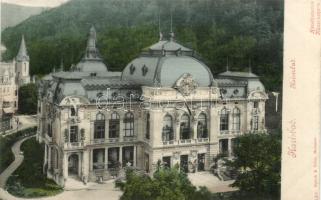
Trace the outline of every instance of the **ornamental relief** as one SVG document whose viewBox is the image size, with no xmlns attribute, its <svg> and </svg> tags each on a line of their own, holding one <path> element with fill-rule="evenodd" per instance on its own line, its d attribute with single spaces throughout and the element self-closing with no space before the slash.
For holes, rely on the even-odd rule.
<svg viewBox="0 0 321 200">
<path fill-rule="evenodd" d="M 195 93 L 196 88 L 198 87 L 198 83 L 194 80 L 191 74 L 187 73 L 184 73 L 176 82 L 174 88 L 178 90 L 183 96 L 188 96 L 193 93 Z"/>
</svg>

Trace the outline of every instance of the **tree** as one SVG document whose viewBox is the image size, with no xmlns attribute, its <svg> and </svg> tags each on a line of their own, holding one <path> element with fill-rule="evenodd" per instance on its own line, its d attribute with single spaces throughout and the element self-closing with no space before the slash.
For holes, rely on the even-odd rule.
<svg viewBox="0 0 321 200">
<path fill-rule="evenodd" d="M 275 196 L 279 196 L 280 192 L 280 184 L 281 180 L 280 176 L 281 164 L 281 133 L 271 134 L 248 134 L 241 136 L 237 138 L 237 142 L 233 150 L 235 158 L 231 161 L 226 161 L 226 165 L 239 172 L 235 181 L 231 186 L 238 187 L 242 191 L 250 193 L 252 192 L 258 194 L 269 194 Z"/>
<path fill-rule="evenodd" d="M 181 199 L 190 200 L 202 200 L 211 199 L 211 193 L 207 189 L 203 187 L 198 190 L 195 186 L 192 185 L 185 173 L 179 171 L 178 167 L 171 168 L 159 167 L 154 174 L 152 178 L 147 175 L 140 175 L 130 169 L 126 171 L 126 182 L 117 182 L 116 185 L 118 187 L 124 192 L 120 200 L 183 200 Z"/>
<path fill-rule="evenodd" d="M 19 92 L 19 101 L 18 106 L 19 104 L 18 111 L 21 114 L 36 114 L 37 112 L 37 88 L 35 84 L 34 83 L 30 83 L 26 85 L 20 87 Z"/>
</svg>

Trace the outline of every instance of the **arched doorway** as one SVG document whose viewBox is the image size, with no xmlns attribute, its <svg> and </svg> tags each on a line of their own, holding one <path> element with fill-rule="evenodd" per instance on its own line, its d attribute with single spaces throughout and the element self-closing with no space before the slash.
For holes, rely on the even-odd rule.
<svg viewBox="0 0 321 200">
<path fill-rule="evenodd" d="M 68 161 L 68 175 L 71 176 L 76 176 L 78 175 L 79 161 L 79 156 L 77 154 L 73 154 L 69 156 Z"/>
</svg>

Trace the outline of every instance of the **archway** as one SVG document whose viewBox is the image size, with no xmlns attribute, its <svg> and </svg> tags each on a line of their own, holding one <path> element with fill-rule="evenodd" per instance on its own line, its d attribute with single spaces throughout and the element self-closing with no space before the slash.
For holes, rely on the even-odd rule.
<svg viewBox="0 0 321 200">
<path fill-rule="evenodd" d="M 77 154 L 73 154 L 69 156 L 68 161 L 68 174 L 69 176 L 73 176 L 78 175 L 79 161 L 79 156 Z"/>
</svg>

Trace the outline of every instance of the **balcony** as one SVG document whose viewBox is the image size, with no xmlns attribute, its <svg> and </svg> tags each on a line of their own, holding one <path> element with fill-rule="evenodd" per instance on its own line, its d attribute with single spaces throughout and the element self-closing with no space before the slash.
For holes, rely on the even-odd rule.
<svg viewBox="0 0 321 200">
<path fill-rule="evenodd" d="M 67 142 L 69 143 L 64 143 L 64 149 L 80 149 L 84 147 L 84 142 Z"/>
<path fill-rule="evenodd" d="M 128 137 L 124 136 L 123 139 L 124 142 L 131 142 L 135 140 L 137 138 L 134 136 L 126 136 Z"/>
<path fill-rule="evenodd" d="M 197 143 L 204 143 L 209 142 L 209 138 L 197 138 Z"/>
<path fill-rule="evenodd" d="M 188 144 L 192 143 L 192 139 L 182 139 L 178 142 L 181 144 Z"/>
<path fill-rule="evenodd" d="M 169 140 L 167 141 L 163 141 L 163 145 L 174 145 L 175 143 L 175 141 L 173 140 Z"/>
</svg>

